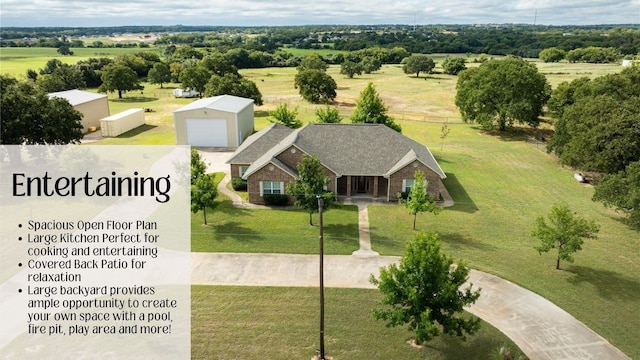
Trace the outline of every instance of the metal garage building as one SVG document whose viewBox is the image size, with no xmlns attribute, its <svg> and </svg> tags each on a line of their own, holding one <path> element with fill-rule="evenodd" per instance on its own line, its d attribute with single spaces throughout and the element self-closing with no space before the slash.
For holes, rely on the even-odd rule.
<svg viewBox="0 0 640 360">
<path fill-rule="evenodd" d="M 75 90 L 62 91 L 48 94 L 50 98 L 64 98 L 77 110 L 83 114 L 82 120 L 83 130 L 84 133 L 91 131 L 94 131 L 100 128 L 100 120 L 110 115 L 107 95 L 94 93 L 75 89 Z"/>
<path fill-rule="evenodd" d="M 221 95 L 214 97 L 200 99 L 173 112 L 176 138 L 177 145 L 190 145 L 200 147 L 213 147 L 235 149 L 254 131 L 254 117 L 253 100 L 229 95 Z"/>
</svg>

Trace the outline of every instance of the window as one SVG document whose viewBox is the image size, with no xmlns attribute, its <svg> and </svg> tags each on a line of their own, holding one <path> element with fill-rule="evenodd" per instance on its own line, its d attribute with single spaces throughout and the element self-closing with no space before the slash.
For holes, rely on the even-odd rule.
<svg viewBox="0 0 640 360">
<path fill-rule="evenodd" d="M 284 184 L 285 183 L 281 182 L 262 181 L 260 184 L 261 196 L 267 194 L 283 194 L 284 192 Z"/>
<path fill-rule="evenodd" d="M 403 188 L 402 186 L 403 192 L 409 193 L 411 190 L 411 189 L 415 182 L 415 179 L 403 179 Z M 425 193 L 426 191 L 427 182 L 425 179 L 423 182 L 423 186 L 425 186 Z"/>
<path fill-rule="evenodd" d="M 411 188 L 415 182 L 415 180 L 413 179 L 403 179 L 403 187 L 402 185 L 403 192 L 409 193 L 411 190 Z"/>
<path fill-rule="evenodd" d="M 245 166 L 241 165 L 239 171 L 240 172 L 239 176 L 242 177 L 245 173 L 249 166 Z"/>
</svg>

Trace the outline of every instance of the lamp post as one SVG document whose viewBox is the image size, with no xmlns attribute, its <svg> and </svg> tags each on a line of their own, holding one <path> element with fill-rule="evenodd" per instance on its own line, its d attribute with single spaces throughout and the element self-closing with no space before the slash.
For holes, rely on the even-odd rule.
<svg viewBox="0 0 640 360">
<path fill-rule="evenodd" d="M 324 203 L 322 195 L 316 195 L 318 202 L 319 224 L 319 250 L 320 258 L 319 262 L 320 302 L 320 351 L 318 360 L 325 360 L 324 335 L 324 297 L 323 254 L 323 207 Z"/>
</svg>

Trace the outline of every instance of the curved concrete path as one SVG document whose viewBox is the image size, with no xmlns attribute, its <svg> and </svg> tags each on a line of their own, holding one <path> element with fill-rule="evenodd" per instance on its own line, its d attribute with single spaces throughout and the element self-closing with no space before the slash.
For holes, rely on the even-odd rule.
<svg viewBox="0 0 640 360">
<path fill-rule="evenodd" d="M 521 287 L 492 275 L 472 270 L 469 281 L 483 290 L 480 299 L 467 310 L 493 325 L 514 341 L 531 360 L 581 360 L 630 359 L 626 355 L 564 311 L 547 300 Z M 318 286 L 319 256 L 313 255 L 259 254 L 215 253 L 192 253 L 192 284 L 208 285 L 313 287 Z M 341 255 L 325 255 L 324 260 L 324 279 L 326 287 L 376 288 L 369 283 L 370 274 L 379 275 L 379 268 L 398 261 L 399 257 L 380 256 L 368 257 Z"/>
</svg>

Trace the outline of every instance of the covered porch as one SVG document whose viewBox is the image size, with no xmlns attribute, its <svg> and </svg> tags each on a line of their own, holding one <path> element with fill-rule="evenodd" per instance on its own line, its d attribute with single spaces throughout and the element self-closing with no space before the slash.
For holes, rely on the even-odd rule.
<svg viewBox="0 0 640 360">
<path fill-rule="evenodd" d="M 355 197 L 362 198 L 379 199 L 384 201 L 388 201 L 389 180 L 381 176 L 347 175 L 337 178 L 336 192 L 339 198 L 350 198 Z"/>
</svg>

